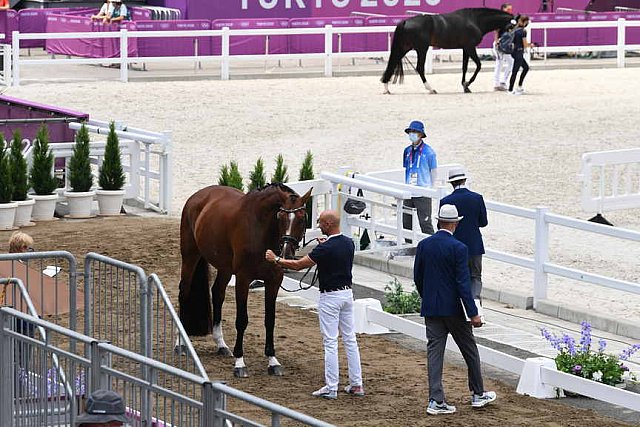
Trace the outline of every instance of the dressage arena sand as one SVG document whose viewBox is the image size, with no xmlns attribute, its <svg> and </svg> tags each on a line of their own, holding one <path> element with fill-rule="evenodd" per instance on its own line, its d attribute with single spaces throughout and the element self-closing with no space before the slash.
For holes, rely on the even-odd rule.
<svg viewBox="0 0 640 427">
<path fill-rule="evenodd" d="M 94 118 L 123 120 L 130 125 L 147 129 L 172 131 L 174 148 L 174 210 L 177 214 L 191 193 L 216 181 L 221 164 L 236 159 L 245 178 L 258 156 L 264 157 L 268 171 L 272 171 L 276 154 L 283 153 L 294 181 L 306 150 L 313 150 L 316 172 L 349 165 L 362 172 L 401 167 L 401 151 L 408 141 L 402 131 L 411 119 L 422 119 L 426 124 L 429 141 L 436 150 L 440 164 L 457 163 L 465 165 L 473 177 L 473 187 L 488 199 L 530 208 L 545 204 L 555 213 L 586 219 L 594 214 L 581 211 L 578 173 L 583 152 L 639 147 L 640 82 L 637 69 L 535 70 L 535 62 L 526 82 L 527 96 L 515 97 L 492 90 L 492 72 L 481 72 L 470 95 L 461 94 L 459 73 L 430 75 L 429 82 L 441 93 L 428 96 L 413 71 L 407 72 L 404 86 L 391 86 L 393 96 L 384 96 L 377 77 L 320 78 L 265 80 L 121 83 L 37 84 L 8 89 L 6 94 L 87 112 Z M 560 264 L 635 282 L 640 280 L 637 261 L 640 257 L 640 245 L 551 227 L 551 260 Z M 549 298 L 574 309 L 590 310 L 634 322 L 640 321 L 640 297 L 576 282 L 550 278 Z M 489 247 L 532 257 L 533 221 L 496 214 L 490 216 L 490 226 L 483 232 Z M 532 295 L 531 271 L 487 260 L 485 264 L 485 283 L 498 289 Z M 638 209 L 605 214 L 617 226 L 640 229 Z"/>
<path fill-rule="evenodd" d="M 534 426 L 555 427 L 560 426 L 601 427 L 629 425 L 605 418 L 591 411 L 572 408 L 553 401 L 543 401 L 517 395 L 512 386 L 485 377 L 485 388 L 498 391 L 499 399 L 494 406 L 472 411 L 468 403 L 466 371 L 458 362 L 445 367 L 445 386 L 449 400 L 460 409 L 457 415 L 439 418 L 426 417 L 427 380 L 425 352 L 412 350 L 380 336 L 359 336 L 367 395 L 364 399 L 341 395 L 337 401 L 330 402 L 311 397 L 310 393 L 323 383 L 323 363 L 322 346 L 316 314 L 279 303 L 277 309 L 276 342 L 279 359 L 286 369 L 286 376 L 279 378 L 269 377 L 266 373 L 266 359 L 262 354 L 264 340 L 262 292 L 251 292 L 249 299 L 250 321 L 245 340 L 245 357 L 252 376 L 248 379 L 235 379 L 232 374 L 233 359 L 216 357 L 212 337 L 194 339 L 194 345 L 211 378 L 225 381 L 232 386 L 340 426 L 496 426 Z M 117 218 L 101 218 L 85 221 L 61 221 L 29 228 L 39 250 L 68 250 L 79 258 L 89 251 L 94 251 L 128 262 L 138 264 L 148 273 L 156 272 L 161 278 L 173 302 L 177 303 L 179 272 L 179 221 L 174 218 L 165 219 L 121 217 Z M 231 345 L 235 342 L 233 288 L 228 288 L 223 327 L 227 343 Z M 265 424 L 270 423 L 264 413 L 238 404 L 231 399 L 230 406 L 246 416 L 255 417 Z M 4 231 L 0 233 L 0 250 L 6 251 L 10 232 Z M 346 378 L 344 355 L 341 350 L 342 379 Z M 109 238 L 104 238 L 104 229 L 109 229 Z"/>
</svg>

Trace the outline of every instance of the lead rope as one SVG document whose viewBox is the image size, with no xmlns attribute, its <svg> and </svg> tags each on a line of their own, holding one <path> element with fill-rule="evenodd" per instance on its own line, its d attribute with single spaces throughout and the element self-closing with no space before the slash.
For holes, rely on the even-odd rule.
<svg viewBox="0 0 640 427">
<path fill-rule="evenodd" d="M 303 282 L 310 272 L 315 267 L 315 265 L 308 268 L 302 277 L 299 281 L 298 285 L 298 289 L 289 290 L 280 285 L 280 288 L 286 292 L 293 293 L 304 290 L 307 290 L 313 287 L 317 280 L 317 267 L 314 271 L 311 282 L 308 286 L 303 286 Z M 302 249 L 308 245 L 316 239 L 313 239 L 303 244 Z"/>
</svg>

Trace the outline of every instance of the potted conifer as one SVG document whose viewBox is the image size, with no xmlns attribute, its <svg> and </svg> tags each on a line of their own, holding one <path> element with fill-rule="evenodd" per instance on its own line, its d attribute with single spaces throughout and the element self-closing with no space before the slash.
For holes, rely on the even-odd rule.
<svg viewBox="0 0 640 427">
<path fill-rule="evenodd" d="M 67 166 L 67 172 L 69 176 L 70 191 L 65 191 L 63 195 L 67 198 L 69 209 L 69 218 L 87 218 L 91 217 L 91 209 L 95 191 L 91 190 L 93 183 L 93 177 L 91 172 L 90 157 L 90 149 L 89 145 L 90 139 L 88 130 L 83 123 L 76 135 L 76 142 L 73 150 L 73 154 Z"/>
<path fill-rule="evenodd" d="M 107 216 L 120 215 L 122 205 L 125 192 L 123 188 L 125 181 L 125 176 L 123 171 L 118 137 L 115 130 L 115 122 L 110 122 L 110 130 L 107 139 L 103 161 L 99 171 L 99 188 L 96 192 L 100 213 L 100 215 Z"/>
<path fill-rule="evenodd" d="M 55 208 L 58 197 L 56 191 L 58 184 L 53 174 L 54 155 L 49 148 L 48 139 L 48 130 L 46 126 L 42 125 L 37 134 L 34 140 L 32 164 L 29 178 L 30 184 L 36 194 L 31 194 L 31 198 L 35 200 L 32 215 L 32 220 L 37 221 L 50 221 L 54 219 Z"/>
<path fill-rule="evenodd" d="M 9 154 L 5 147 L 4 137 L 0 133 L 0 230 L 8 230 L 13 229 L 17 204 L 11 201 L 13 193 L 13 185 L 11 179 L 11 169 L 9 161 Z"/>
<path fill-rule="evenodd" d="M 249 178 L 250 182 L 248 186 L 248 191 L 256 190 L 263 188 L 266 184 L 266 177 L 264 169 L 264 164 L 263 159 L 259 157 L 254 168 L 250 173 L 250 177 Z"/>
<path fill-rule="evenodd" d="M 16 213 L 14 222 L 14 226 L 19 227 L 36 225 L 30 221 L 35 201 L 27 196 L 29 191 L 27 164 L 22 152 L 22 137 L 20 131 L 16 130 L 14 133 L 11 145 L 10 158 L 12 182 L 14 187 L 12 199 L 17 205 Z"/>
</svg>

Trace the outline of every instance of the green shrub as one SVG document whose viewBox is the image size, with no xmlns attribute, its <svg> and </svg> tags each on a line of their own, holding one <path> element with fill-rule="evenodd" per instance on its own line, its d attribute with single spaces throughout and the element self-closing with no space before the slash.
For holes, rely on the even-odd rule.
<svg viewBox="0 0 640 427">
<path fill-rule="evenodd" d="M 284 163 L 284 159 L 281 153 L 276 158 L 276 167 L 273 175 L 271 181 L 273 183 L 286 183 L 289 179 L 287 166 Z"/>
<path fill-rule="evenodd" d="M 102 190 L 120 190 L 123 188 L 125 181 L 125 177 L 122 166 L 121 159 L 121 154 L 119 144 L 119 140 L 115 130 L 115 123 L 111 122 L 109 127 L 110 129 L 107 139 L 103 161 L 99 171 L 99 185 Z"/>
<path fill-rule="evenodd" d="M 90 139 L 88 130 L 83 123 L 76 135 L 76 142 L 73 150 L 73 154 L 69 161 L 67 168 L 69 176 L 69 181 L 73 192 L 86 192 L 90 191 L 93 184 L 93 176 L 91 171 L 90 158 Z"/>
<path fill-rule="evenodd" d="M 239 191 L 244 191 L 243 181 L 238 166 L 237 162 L 231 160 L 230 164 L 229 175 L 229 186 L 241 190 Z"/>
<path fill-rule="evenodd" d="M 58 183 L 52 172 L 53 168 L 54 160 L 53 154 L 49 148 L 48 139 L 48 128 L 43 124 L 40 128 L 34 140 L 33 153 L 33 159 L 32 166 L 29 178 L 30 184 L 34 191 L 38 195 L 52 195 L 58 186 Z"/>
<path fill-rule="evenodd" d="M 26 201 L 29 188 L 28 181 L 27 163 L 22 153 L 22 137 L 20 131 L 16 130 L 13 135 L 13 139 L 11 145 L 10 158 L 12 183 L 13 183 L 13 192 L 12 201 Z"/>
<path fill-rule="evenodd" d="M 248 190 L 249 191 L 262 188 L 266 185 L 266 176 L 264 167 L 264 163 L 262 158 L 258 158 L 253 170 L 250 172 Z"/>
<path fill-rule="evenodd" d="M 229 186 L 230 178 L 229 168 L 226 164 L 221 167 L 219 178 L 218 181 L 218 185 L 223 186 Z"/>
<path fill-rule="evenodd" d="M 386 302 L 383 307 L 384 311 L 394 314 L 419 313 L 421 308 L 421 299 L 417 291 L 414 290 L 410 293 L 405 292 L 402 287 L 402 284 L 395 277 L 389 284 L 385 286 L 385 298 Z"/>
<path fill-rule="evenodd" d="M 13 195 L 13 184 L 11 180 L 11 167 L 9 161 L 9 152 L 6 150 L 4 138 L 2 134 L 0 134 L 0 203 L 10 203 Z"/>
</svg>

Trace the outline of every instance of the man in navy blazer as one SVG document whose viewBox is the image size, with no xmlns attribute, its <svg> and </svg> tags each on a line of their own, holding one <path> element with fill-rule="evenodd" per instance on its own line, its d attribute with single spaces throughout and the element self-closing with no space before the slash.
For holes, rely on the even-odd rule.
<svg viewBox="0 0 640 427">
<path fill-rule="evenodd" d="M 459 214 L 465 218 L 458 225 L 457 229 L 454 233 L 454 237 L 466 245 L 468 249 L 469 261 L 469 268 L 470 272 L 473 296 L 477 299 L 481 299 L 482 281 L 482 256 L 485 252 L 480 228 L 484 227 L 488 224 L 486 207 L 482 195 L 474 192 L 465 187 L 467 177 L 463 168 L 452 168 L 449 172 L 449 177 L 448 181 L 454 188 L 454 192 L 440 200 L 440 206 L 447 204 L 455 205 Z"/>
<path fill-rule="evenodd" d="M 453 236 L 457 226 L 462 218 L 454 205 L 443 205 L 437 217 L 438 223 L 438 232 L 420 242 L 417 247 L 414 268 L 414 279 L 418 292 L 422 299 L 421 314 L 425 319 L 426 330 L 429 385 L 429 401 L 427 413 L 434 415 L 455 413 L 456 407 L 446 403 L 442 382 L 442 375 L 447 336 L 451 334 L 463 356 L 468 368 L 469 386 L 472 393 L 471 404 L 474 408 L 482 407 L 496 399 L 496 392 L 484 391 L 478 350 L 472 330 L 472 326 L 479 327 L 483 324 L 472 294 L 468 264 L 467 247 Z M 465 310 L 470 320 L 465 318 Z"/>
</svg>

